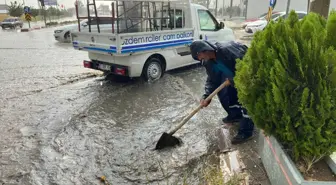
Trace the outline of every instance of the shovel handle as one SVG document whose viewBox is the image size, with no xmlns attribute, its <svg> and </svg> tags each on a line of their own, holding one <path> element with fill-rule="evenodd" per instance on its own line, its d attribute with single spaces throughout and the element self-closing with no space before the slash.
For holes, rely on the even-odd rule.
<svg viewBox="0 0 336 185">
<path fill-rule="evenodd" d="M 172 135 L 178 130 L 198 112 L 204 107 L 200 104 L 197 108 L 192 111 L 186 118 L 184 118 L 176 128 L 169 132 L 170 135 Z M 205 100 L 205 101 L 209 101 L 210 100 L 221 90 L 225 87 L 225 82 L 223 83 L 208 96 Z"/>
</svg>

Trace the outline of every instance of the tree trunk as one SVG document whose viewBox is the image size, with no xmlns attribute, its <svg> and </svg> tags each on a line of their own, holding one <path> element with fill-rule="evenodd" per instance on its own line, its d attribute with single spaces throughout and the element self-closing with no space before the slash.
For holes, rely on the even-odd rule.
<svg viewBox="0 0 336 185">
<path fill-rule="evenodd" d="M 230 3 L 230 10 L 231 8 L 230 14 L 230 18 L 232 18 L 233 10 L 232 5 L 233 7 L 233 0 L 231 0 Z"/>
<path fill-rule="evenodd" d="M 330 0 L 315 0 L 310 3 L 310 12 L 314 12 L 319 14 L 326 18 L 328 17 L 329 12 Z"/>
</svg>

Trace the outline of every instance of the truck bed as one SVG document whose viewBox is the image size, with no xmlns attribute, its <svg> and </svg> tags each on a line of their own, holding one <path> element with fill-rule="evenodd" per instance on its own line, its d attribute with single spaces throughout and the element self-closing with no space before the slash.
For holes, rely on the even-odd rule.
<svg viewBox="0 0 336 185">
<path fill-rule="evenodd" d="M 145 52 L 153 52 L 158 50 L 162 50 L 168 48 L 180 48 L 185 47 L 191 44 L 193 40 L 194 33 L 194 29 L 188 28 L 190 29 L 181 29 L 162 31 L 143 32 L 133 33 L 118 34 L 106 33 L 111 30 L 102 30 L 101 29 L 101 33 L 79 32 L 75 32 L 71 33 L 72 42 L 75 49 L 80 50 L 97 53 L 109 55 L 126 55 L 139 54 Z"/>
</svg>

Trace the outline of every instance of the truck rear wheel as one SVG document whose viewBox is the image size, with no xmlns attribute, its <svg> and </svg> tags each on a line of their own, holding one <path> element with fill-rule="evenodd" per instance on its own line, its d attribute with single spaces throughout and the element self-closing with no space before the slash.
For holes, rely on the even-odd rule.
<svg viewBox="0 0 336 185">
<path fill-rule="evenodd" d="M 163 69 L 162 62 L 157 58 L 150 58 L 145 64 L 143 70 L 143 77 L 148 81 L 153 81 L 157 80 L 161 78 L 163 74 Z"/>
</svg>

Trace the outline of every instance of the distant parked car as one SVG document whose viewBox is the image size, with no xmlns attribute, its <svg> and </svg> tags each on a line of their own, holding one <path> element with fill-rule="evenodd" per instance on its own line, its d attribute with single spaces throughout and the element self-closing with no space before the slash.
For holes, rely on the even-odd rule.
<svg viewBox="0 0 336 185">
<path fill-rule="evenodd" d="M 14 29 L 18 27 L 22 28 L 23 26 L 23 20 L 22 22 L 20 18 L 13 17 L 9 17 L 11 18 L 6 18 L 2 23 L 1 21 L 1 25 L 2 29 L 11 28 L 9 29 Z"/>
<path fill-rule="evenodd" d="M 252 33 L 254 34 L 255 32 L 264 30 L 265 26 L 266 28 L 267 22 L 266 17 L 265 17 L 256 21 L 248 23 L 246 27 L 245 26 L 245 31 L 248 33 Z M 278 12 L 273 14 L 271 17 L 272 20 L 275 21 L 279 20 L 279 18 L 283 18 L 283 19 L 287 18 L 287 15 L 285 11 L 281 12 Z M 301 20 L 307 15 L 307 12 L 303 11 L 296 11 L 296 12 L 300 21 Z"/>
<path fill-rule="evenodd" d="M 242 27 L 244 30 L 247 25 L 248 24 L 255 21 L 262 19 L 268 14 L 266 13 L 261 14 L 258 18 L 253 18 L 245 20 L 242 24 Z M 272 14 L 279 13 L 277 12 L 272 12 Z"/>
<path fill-rule="evenodd" d="M 70 42 L 71 40 L 70 35 L 72 31 L 74 31 L 78 30 L 78 23 L 74 23 L 76 24 L 67 25 L 59 27 L 55 30 L 54 31 L 54 36 L 55 40 L 59 41 L 60 42 Z M 80 25 L 81 29 L 85 28 L 87 25 L 87 20 L 83 20 L 85 21 L 81 21 Z"/>
</svg>

